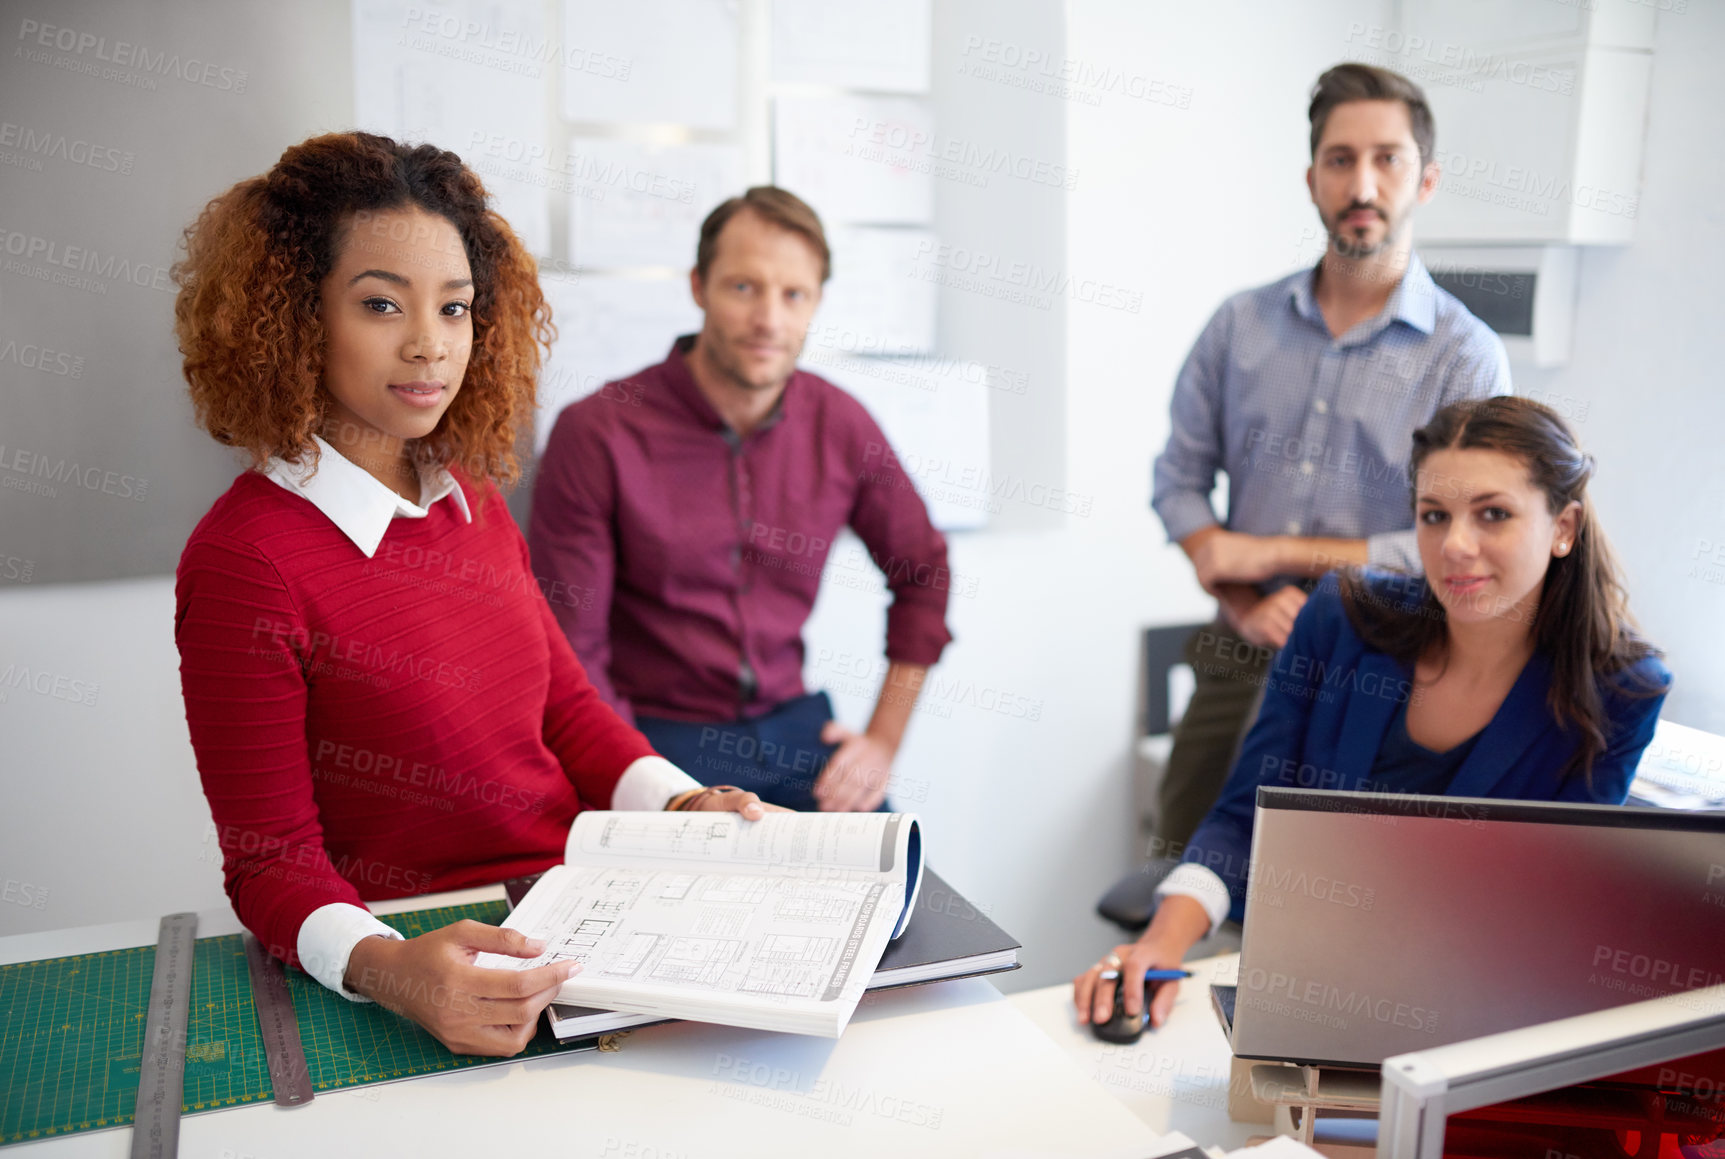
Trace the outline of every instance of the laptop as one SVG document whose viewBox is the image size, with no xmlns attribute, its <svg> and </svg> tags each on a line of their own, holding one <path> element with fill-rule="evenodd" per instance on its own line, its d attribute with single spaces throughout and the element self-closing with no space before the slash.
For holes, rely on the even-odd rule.
<svg viewBox="0 0 1725 1159">
<path fill-rule="evenodd" d="M 1322 1065 L 1376 1068 L 1386 1057 L 1725 982 L 1725 814 L 1595 805 L 1263 788 L 1259 789 L 1237 991 L 1215 997 L 1237 1057 Z"/>
</svg>

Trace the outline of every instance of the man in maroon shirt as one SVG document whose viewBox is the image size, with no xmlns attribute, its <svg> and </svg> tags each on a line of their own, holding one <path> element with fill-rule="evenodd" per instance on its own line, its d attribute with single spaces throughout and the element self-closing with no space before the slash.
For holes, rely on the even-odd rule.
<svg viewBox="0 0 1725 1159">
<path fill-rule="evenodd" d="M 926 673 L 951 638 L 944 623 L 947 592 L 946 546 L 879 428 L 856 399 L 795 365 L 831 266 L 820 219 L 801 199 L 774 187 L 757 187 L 716 207 L 703 224 L 690 287 L 705 316 L 700 334 L 677 339 L 665 361 L 564 409 L 549 439 L 535 485 L 529 536 L 535 568 L 561 624 L 599 692 L 667 757 L 703 783 L 736 783 L 788 808 L 864 811 L 882 807 L 892 764 Z M 868 729 L 856 734 L 835 722 L 825 692 L 804 692 L 802 633 L 833 538 L 847 525 L 861 538 L 894 594 L 887 621 L 887 671 Z"/>
</svg>

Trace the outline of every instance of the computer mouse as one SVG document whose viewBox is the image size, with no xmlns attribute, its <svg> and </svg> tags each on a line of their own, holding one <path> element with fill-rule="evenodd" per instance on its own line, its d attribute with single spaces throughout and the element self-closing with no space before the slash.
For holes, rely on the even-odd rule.
<svg viewBox="0 0 1725 1159">
<path fill-rule="evenodd" d="M 1145 1004 L 1141 1013 L 1135 1016 L 1126 1013 L 1124 1005 L 1124 986 L 1117 985 L 1115 989 L 1112 1015 L 1106 1022 L 1092 1023 L 1091 1028 L 1095 1037 L 1106 1042 L 1126 1045 L 1135 1043 L 1149 1026 L 1149 999 L 1154 991 L 1152 987 L 1146 987 Z"/>
</svg>

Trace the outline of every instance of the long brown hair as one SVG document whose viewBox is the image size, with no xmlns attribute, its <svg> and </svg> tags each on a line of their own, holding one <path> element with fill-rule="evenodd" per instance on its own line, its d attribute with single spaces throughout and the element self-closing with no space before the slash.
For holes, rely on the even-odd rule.
<svg viewBox="0 0 1725 1159">
<path fill-rule="evenodd" d="M 175 304 L 176 331 L 197 420 L 219 442 L 249 451 L 254 469 L 273 456 L 290 462 L 317 461 L 316 433 L 322 431 L 330 399 L 321 384 L 326 339 L 318 308 L 323 280 L 350 225 L 368 215 L 415 206 L 450 220 L 461 237 L 474 280 L 472 353 L 460 390 L 433 432 L 415 445 L 416 462 L 441 465 L 458 460 L 471 476 L 511 484 L 520 474 L 514 451 L 518 425 L 531 419 L 540 353 L 554 335 L 534 262 L 501 216 L 488 208 L 486 189 L 456 154 L 429 145 L 409 146 L 375 134 L 352 132 L 318 136 L 287 149 L 270 172 L 241 182 L 209 203 L 183 237 L 187 255 L 172 271 L 181 288 Z"/>
<path fill-rule="evenodd" d="M 1551 514 L 1558 515 L 1573 501 L 1581 504 L 1572 550 L 1549 560 L 1531 629 L 1535 647 L 1553 666 L 1548 704 L 1556 720 L 1577 732 L 1580 741 L 1569 765 L 1590 776 L 1593 762 L 1607 745 L 1607 722 L 1600 689 L 1601 678 L 1611 679 L 1625 695 L 1646 696 L 1664 691 L 1664 686 L 1619 679 L 1639 662 L 1660 652 L 1638 634 L 1629 612 L 1620 567 L 1599 523 L 1586 488 L 1595 470 L 1595 459 L 1581 450 L 1572 431 L 1552 409 L 1526 398 L 1503 396 L 1455 403 L 1441 410 L 1414 435 L 1408 475 L 1411 483 L 1432 452 L 1448 449 L 1488 449 L 1508 454 L 1524 465 L 1534 486 L 1544 491 Z M 1447 615 L 1427 583 L 1416 603 L 1375 596 L 1361 575 L 1343 574 L 1340 592 L 1351 623 L 1365 642 L 1410 667 L 1423 657 L 1442 654 L 1447 646 Z"/>
</svg>

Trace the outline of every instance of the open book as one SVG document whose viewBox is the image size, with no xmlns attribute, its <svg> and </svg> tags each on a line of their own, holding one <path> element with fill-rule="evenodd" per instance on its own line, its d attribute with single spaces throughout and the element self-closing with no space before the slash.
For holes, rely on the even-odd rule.
<svg viewBox="0 0 1725 1159">
<path fill-rule="evenodd" d="M 914 814 L 772 814 L 751 823 L 732 813 L 585 812 L 577 815 L 566 846 L 566 864 L 547 870 L 503 924 L 547 943 L 544 953 L 533 960 L 481 953 L 477 965 L 520 969 L 573 958 L 584 968 L 561 988 L 557 1001 L 623 1012 L 835 1037 L 846 1026 L 890 940 L 904 931 L 921 879 L 920 831 Z"/>
<path fill-rule="evenodd" d="M 871 992 L 946 980 L 1017 970 L 1018 943 L 944 880 L 925 860 L 922 867 L 922 882 L 916 893 L 913 917 L 903 919 L 904 933 L 891 941 L 866 988 Z M 563 1043 L 591 1040 L 614 1031 L 657 1024 L 668 1020 L 658 1015 L 621 1012 L 554 1002 L 544 1012 L 552 1035 Z M 504 883 L 511 903 L 519 905 L 537 879 L 537 875 Z"/>
</svg>

